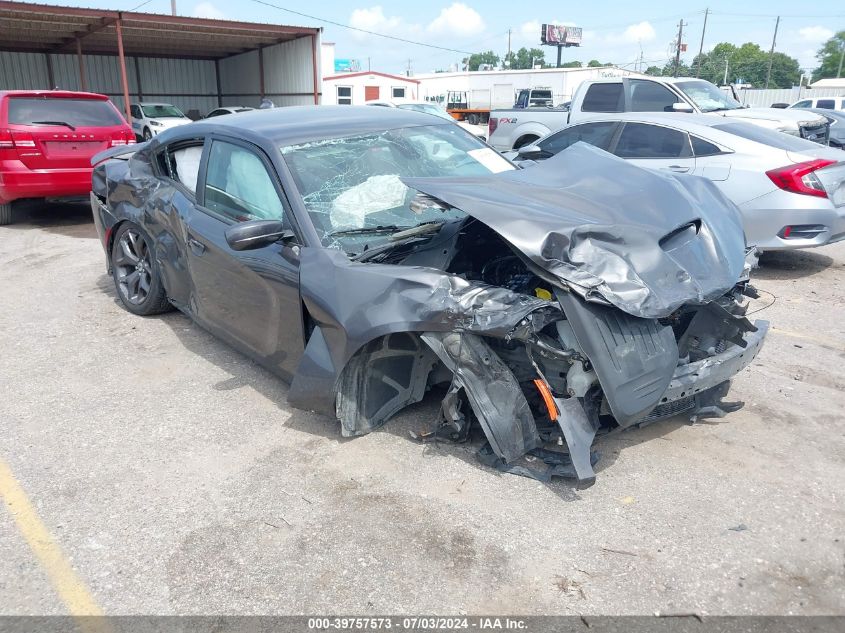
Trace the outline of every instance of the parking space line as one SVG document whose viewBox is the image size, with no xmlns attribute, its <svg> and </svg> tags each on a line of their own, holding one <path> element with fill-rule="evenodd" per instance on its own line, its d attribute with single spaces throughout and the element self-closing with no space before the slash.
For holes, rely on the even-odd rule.
<svg viewBox="0 0 845 633">
<path fill-rule="evenodd" d="M 85 585 L 75 572 L 59 546 L 39 517 L 34 506 L 6 463 L 0 458 L 0 495 L 23 536 L 40 562 L 51 583 L 72 616 L 93 616 L 104 615 Z"/>
</svg>

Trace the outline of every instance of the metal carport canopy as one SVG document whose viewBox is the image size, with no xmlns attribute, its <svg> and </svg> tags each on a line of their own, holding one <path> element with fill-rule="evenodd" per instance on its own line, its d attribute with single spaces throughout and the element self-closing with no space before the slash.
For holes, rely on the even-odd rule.
<svg viewBox="0 0 845 633">
<path fill-rule="evenodd" d="M 85 54 L 118 55 L 120 62 L 121 76 L 128 121 L 129 96 L 125 56 L 158 57 L 217 60 L 255 50 L 259 50 L 259 64 L 262 64 L 261 52 L 263 48 L 303 37 L 311 37 L 315 104 L 318 100 L 317 40 L 321 28 L 243 22 L 167 15 L 57 6 L 0 0 L 0 50 L 15 52 L 76 53 L 80 60 L 80 80 L 85 83 L 81 59 L 84 48 Z"/>
</svg>

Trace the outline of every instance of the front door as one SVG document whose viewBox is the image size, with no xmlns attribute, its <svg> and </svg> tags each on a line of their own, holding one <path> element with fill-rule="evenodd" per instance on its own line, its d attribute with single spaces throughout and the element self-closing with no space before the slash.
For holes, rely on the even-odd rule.
<svg viewBox="0 0 845 633">
<path fill-rule="evenodd" d="M 225 239 L 225 230 L 237 222 L 264 219 L 285 219 L 286 211 L 279 183 L 271 164 L 259 149 L 249 144 L 214 139 L 209 149 L 202 190 L 186 231 L 188 265 L 192 283 L 191 309 L 198 321 L 214 333 L 285 377 L 292 377 L 304 347 L 301 304 L 299 294 L 299 247 L 294 243 L 276 243 L 269 246 L 239 252 L 231 249 Z"/>
<path fill-rule="evenodd" d="M 380 90 L 379 86 L 365 86 L 365 101 L 378 100 L 380 97 Z"/>
</svg>

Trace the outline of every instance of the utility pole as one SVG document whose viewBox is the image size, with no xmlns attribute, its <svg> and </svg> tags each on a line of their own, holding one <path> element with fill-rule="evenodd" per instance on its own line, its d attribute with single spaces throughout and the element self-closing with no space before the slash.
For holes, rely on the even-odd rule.
<svg viewBox="0 0 845 633">
<path fill-rule="evenodd" d="M 706 8 L 704 17 L 704 21 L 702 29 L 698 59 L 697 67 L 696 72 L 697 79 L 700 75 L 702 55 L 703 53 L 703 46 L 707 23 L 707 19 L 709 14 L 709 8 Z"/>
<path fill-rule="evenodd" d="M 509 27 L 508 34 L 508 50 L 507 54 L 506 59 L 510 59 L 511 51 L 511 30 Z"/>
<path fill-rule="evenodd" d="M 724 76 L 723 85 L 727 85 L 728 81 L 729 59 L 727 56 L 725 59 L 725 71 Z"/>
<path fill-rule="evenodd" d="M 676 77 L 678 76 L 682 43 L 683 31 L 683 27 L 687 25 L 685 24 L 682 19 L 679 23 L 679 27 L 678 36 L 676 47 L 676 51 L 673 76 Z"/>
<path fill-rule="evenodd" d="M 776 22 L 771 49 L 766 81 L 765 88 L 768 89 L 770 81 L 771 73 L 773 62 L 773 57 L 775 49 L 777 33 L 779 24 L 780 16 L 778 16 Z"/>
<path fill-rule="evenodd" d="M 843 59 L 845 59 L 845 41 L 843 41 L 841 49 L 839 64 L 837 74 L 837 78 L 841 77 L 843 65 Z"/>
<path fill-rule="evenodd" d="M 177 16 L 176 0 L 171 0 L 171 11 L 173 16 Z"/>
</svg>

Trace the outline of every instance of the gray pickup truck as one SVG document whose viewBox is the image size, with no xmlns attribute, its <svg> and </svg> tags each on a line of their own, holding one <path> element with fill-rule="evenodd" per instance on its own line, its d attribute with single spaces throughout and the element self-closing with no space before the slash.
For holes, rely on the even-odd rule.
<svg viewBox="0 0 845 633">
<path fill-rule="evenodd" d="M 750 107 L 743 106 L 734 98 L 710 82 L 693 78 L 678 78 L 650 77 L 646 78 L 622 78 L 587 80 L 579 85 L 570 104 L 559 108 L 538 108 L 495 110 L 491 112 L 488 125 L 488 143 L 500 151 L 517 149 L 569 124 L 590 118 L 599 113 L 632 112 L 652 112 L 701 113 L 734 118 L 827 145 L 829 136 L 829 123 L 823 116 L 808 111 Z"/>
</svg>

